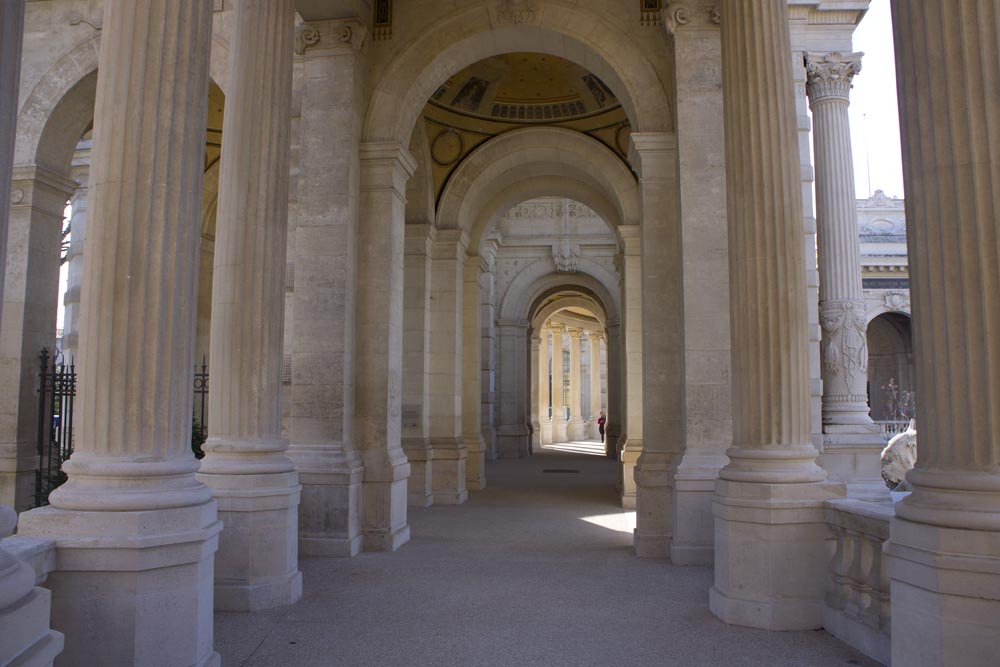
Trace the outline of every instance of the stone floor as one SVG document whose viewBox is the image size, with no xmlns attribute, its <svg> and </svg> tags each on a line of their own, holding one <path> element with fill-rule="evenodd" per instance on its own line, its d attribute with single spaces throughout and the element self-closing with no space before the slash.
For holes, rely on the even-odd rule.
<svg viewBox="0 0 1000 667">
<path fill-rule="evenodd" d="M 216 613 L 216 646 L 226 666 L 395 665 L 567 665 L 780 665 L 809 666 L 877 664 L 822 631 L 773 633 L 728 626 L 717 621 L 707 610 L 707 594 L 712 581 L 711 567 L 683 567 L 635 558 L 630 548 L 634 514 L 616 507 L 614 463 L 598 455 L 599 443 L 569 443 L 537 454 L 528 460 L 490 462 L 487 469 L 488 489 L 472 494 L 464 505 L 410 510 L 413 540 L 395 554 L 364 554 L 352 559 L 303 559 L 305 598 L 294 606 L 255 614 Z"/>
</svg>

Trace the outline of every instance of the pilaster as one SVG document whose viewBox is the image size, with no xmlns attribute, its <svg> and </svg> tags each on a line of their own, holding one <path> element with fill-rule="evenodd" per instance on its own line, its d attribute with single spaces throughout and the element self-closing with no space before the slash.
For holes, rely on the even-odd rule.
<svg viewBox="0 0 1000 667">
<path fill-rule="evenodd" d="M 568 438 L 566 412 L 564 403 L 565 397 L 564 340 L 565 326 L 553 324 L 549 326 L 552 333 L 552 352 L 551 371 L 552 375 L 551 398 L 552 407 L 551 428 L 553 442 L 566 442 Z"/>
<path fill-rule="evenodd" d="M 550 377 L 551 368 L 550 361 L 550 331 L 548 325 L 543 325 L 540 330 L 539 336 L 537 384 L 538 390 L 537 410 L 539 426 L 539 444 L 552 444 L 552 420 L 550 410 L 551 400 Z"/>
<path fill-rule="evenodd" d="M 76 448 L 64 468 L 69 480 L 50 495 L 51 505 L 21 514 L 19 534 L 53 540 L 60 558 L 46 585 L 52 592 L 52 625 L 66 634 L 66 649 L 59 662 L 65 665 L 122 664 L 219 665 L 219 656 L 213 650 L 213 561 L 221 528 L 211 490 L 194 478 L 198 466 L 190 446 L 199 227 L 212 24 L 211 3 L 169 0 L 107 0 L 105 9 L 96 97 L 90 211 L 82 301 L 87 313 L 81 324 Z"/>
<path fill-rule="evenodd" d="M 463 268 L 462 313 L 462 364 L 460 385 L 462 396 L 462 439 L 467 450 L 466 473 L 466 486 L 469 491 L 482 490 L 486 485 L 485 469 L 486 445 L 482 434 L 481 415 L 481 336 L 480 313 L 480 282 L 483 271 L 483 259 L 476 255 L 468 255 Z"/>
<path fill-rule="evenodd" d="M 404 309 L 402 426 L 401 443 L 411 467 L 411 474 L 408 483 L 408 502 L 411 507 L 426 507 L 433 504 L 432 477 L 432 464 L 434 452 L 430 442 L 430 354 L 431 247 L 437 233 L 433 225 L 408 223 L 404 227 Z"/>
<path fill-rule="evenodd" d="M 300 59 L 304 79 L 300 130 L 303 140 L 299 154 L 296 205 L 290 209 L 289 259 L 296 271 L 285 343 L 292 367 L 289 401 L 289 456 L 294 463 L 303 489 L 299 509 L 299 549 L 303 555 L 354 556 L 362 548 L 362 461 L 357 448 L 355 424 L 357 358 L 355 354 L 360 164 L 359 149 L 364 108 L 362 88 L 367 33 L 360 21 L 349 19 L 306 23 L 297 28 L 295 52 Z"/>
<path fill-rule="evenodd" d="M 406 183 L 417 167 L 414 159 L 402 144 L 370 141 L 361 145 L 360 221 L 358 234 L 356 343 L 357 385 L 355 420 L 358 442 L 364 464 L 363 507 L 363 531 L 366 550 L 391 552 L 409 541 L 410 530 L 407 520 L 407 481 L 411 469 L 401 446 L 401 418 L 404 232 Z"/>
<path fill-rule="evenodd" d="M 603 335 L 592 331 L 587 333 L 589 360 L 589 397 L 590 401 L 589 410 L 590 432 L 588 437 L 603 440 L 603 435 L 599 432 L 597 421 L 602 411 L 601 354 L 601 342 Z"/>
<path fill-rule="evenodd" d="M 586 425 L 582 415 L 582 380 L 581 345 L 583 330 L 572 328 L 568 330 L 570 339 L 570 358 L 569 381 L 570 417 L 567 427 L 567 436 L 570 441 L 579 441 L 586 438 Z"/>
<path fill-rule="evenodd" d="M 495 232 L 482 242 L 480 252 L 482 259 L 479 286 L 479 316 L 481 329 L 480 346 L 480 391 L 481 429 L 486 453 L 484 457 L 493 460 L 498 457 L 497 440 L 498 413 L 496 389 L 497 331 L 495 317 L 496 302 L 495 287 L 495 267 L 496 253 L 500 243 L 500 237 Z"/>
<path fill-rule="evenodd" d="M 540 386 L 542 374 L 541 365 L 541 351 L 542 337 L 539 333 L 533 331 L 530 336 L 530 357 L 529 362 L 530 372 L 529 385 L 530 389 L 529 396 L 529 401 L 531 420 L 531 433 L 530 440 L 532 453 L 542 446 L 541 432 L 540 391 Z"/>
<path fill-rule="evenodd" d="M 1000 632 L 1000 345 L 996 333 L 1000 324 L 1000 135 L 1000 9 L 996 0 L 961 0 L 945 3 L 923 0 L 892 1 L 907 204 L 906 209 L 915 338 L 919 455 L 915 468 L 906 475 L 914 491 L 897 505 L 885 549 L 891 583 L 892 663 L 983 666 L 995 663 Z"/>
<path fill-rule="evenodd" d="M 499 407 L 498 451 L 500 458 L 523 458 L 529 455 L 529 430 L 527 420 L 527 387 L 528 327 L 528 322 L 501 320 L 497 322 L 500 337 L 498 366 L 500 370 L 498 403 Z"/>
<path fill-rule="evenodd" d="M 623 310 L 622 327 L 624 355 L 623 374 L 623 414 L 622 431 L 618 444 L 620 466 L 619 477 L 622 508 L 636 509 L 634 470 L 643 448 L 643 377 L 643 306 L 641 244 L 641 230 L 639 226 L 622 226 L 617 228 L 622 252 L 618 260 L 621 285 Z"/>
</svg>

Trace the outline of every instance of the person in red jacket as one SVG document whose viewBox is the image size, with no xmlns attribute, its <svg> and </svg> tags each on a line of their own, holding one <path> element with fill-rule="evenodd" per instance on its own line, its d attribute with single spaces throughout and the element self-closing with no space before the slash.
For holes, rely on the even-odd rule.
<svg viewBox="0 0 1000 667">
<path fill-rule="evenodd" d="M 599 430 L 600 438 L 601 442 L 604 442 L 605 432 L 605 428 L 607 419 L 604 411 L 601 411 L 597 422 Z"/>
</svg>

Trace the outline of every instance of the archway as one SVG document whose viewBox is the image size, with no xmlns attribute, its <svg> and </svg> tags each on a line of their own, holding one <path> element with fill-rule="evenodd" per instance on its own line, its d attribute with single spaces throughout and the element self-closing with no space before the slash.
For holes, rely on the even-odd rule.
<svg viewBox="0 0 1000 667">
<path fill-rule="evenodd" d="M 873 318 L 868 325 L 867 336 L 869 356 L 868 369 L 868 390 L 870 413 L 875 421 L 885 423 L 885 427 L 890 431 L 900 430 L 913 415 L 914 397 L 916 389 L 911 320 L 907 314 L 896 312 L 885 312 Z"/>
</svg>

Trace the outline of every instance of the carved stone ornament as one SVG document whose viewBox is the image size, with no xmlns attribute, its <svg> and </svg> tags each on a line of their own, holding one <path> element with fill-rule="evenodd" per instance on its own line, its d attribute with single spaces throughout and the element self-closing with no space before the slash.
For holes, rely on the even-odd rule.
<svg viewBox="0 0 1000 667">
<path fill-rule="evenodd" d="M 822 360 L 825 382 L 827 378 L 841 380 L 850 397 L 845 396 L 845 400 L 857 400 L 859 396 L 864 400 L 866 393 L 868 362 L 867 339 L 867 325 L 863 303 L 851 301 L 827 301 L 820 304 L 820 323 L 823 331 L 822 350 Z"/>
<path fill-rule="evenodd" d="M 694 24 L 700 26 L 717 25 L 721 24 L 721 13 L 717 4 L 711 4 L 707 6 L 702 2 L 700 3 L 696 0 L 692 0 L 688 2 L 669 2 L 664 11 L 664 23 L 668 31 L 672 34 L 682 27 Z"/>
<path fill-rule="evenodd" d="M 807 74 L 807 91 L 812 103 L 831 97 L 848 100 L 853 77 L 861 71 L 861 61 L 863 53 L 857 53 L 843 54 L 835 52 L 826 54 L 820 53 L 809 53 L 805 54 L 804 62 Z"/>
<path fill-rule="evenodd" d="M 553 246 L 553 257 L 556 267 L 557 272 L 562 273 L 575 273 L 579 264 L 580 256 L 580 251 L 578 247 L 572 247 L 568 241 L 564 239 L 558 246 Z"/>
<path fill-rule="evenodd" d="M 321 38 L 319 30 L 312 26 L 306 24 L 298 27 L 296 31 L 295 48 L 294 50 L 295 54 L 300 56 L 304 54 L 306 49 L 319 43 Z"/>
<path fill-rule="evenodd" d="M 497 17 L 501 22 L 518 24 L 535 22 L 538 14 L 538 4 L 537 0 L 497 0 Z"/>
<path fill-rule="evenodd" d="M 25 197 L 25 194 L 23 190 L 19 188 L 14 188 L 11 193 L 11 198 L 10 200 L 12 204 L 19 204 L 23 202 Z"/>
<path fill-rule="evenodd" d="M 69 24 L 72 26 L 80 25 L 82 23 L 88 25 L 96 31 L 101 31 L 103 27 L 103 19 L 92 20 L 83 14 L 76 12 L 74 12 L 69 15 Z"/>
<path fill-rule="evenodd" d="M 901 292 L 889 292 L 884 295 L 884 303 L 886 308 L 895 311 L 904 311 L 908 312 L 910 309 L 910 299 L 909 294 Z"/>
</svg>

